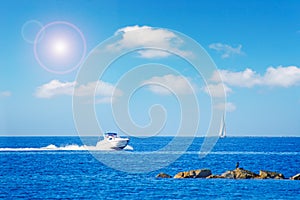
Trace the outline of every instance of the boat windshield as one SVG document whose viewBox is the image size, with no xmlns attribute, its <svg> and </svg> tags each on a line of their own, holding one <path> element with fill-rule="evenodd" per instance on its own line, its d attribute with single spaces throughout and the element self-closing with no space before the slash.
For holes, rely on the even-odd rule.
<svg viewBox="0 0 300 200">
<path fill-rule="evenodd" d="M 105 137 L 117 137 L 117 133 L 105 133 Z"/>
</svg>

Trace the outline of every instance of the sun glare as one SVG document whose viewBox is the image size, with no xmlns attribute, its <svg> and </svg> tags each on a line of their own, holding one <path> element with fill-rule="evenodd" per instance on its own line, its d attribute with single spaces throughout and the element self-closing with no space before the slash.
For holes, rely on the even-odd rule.
<svg viewBox="0 0 300 200">
<path fill-rule="evenodd" d="M 68 45 L 65 41 L 61 40 L 58 40 L 54 42 L 52 48 L 53 53 L 59 56 L 63 56 L 67 54 L 68 50 Z"/>
<path fill-rule="evenodd" d="M 86 51 L 86 42 L 84 36 L 80 30 L 74 25 L 68 22 L 64 21 L 54 21 L 42 27 L 37 34 L 34 41 L 34 51 L 35 57 L 39 64 L 45 69 L 50 72 L 55 73 L 61 74 L 68 73 L 78 68 L 83 61 L 85 57 Z"/>
</svg>

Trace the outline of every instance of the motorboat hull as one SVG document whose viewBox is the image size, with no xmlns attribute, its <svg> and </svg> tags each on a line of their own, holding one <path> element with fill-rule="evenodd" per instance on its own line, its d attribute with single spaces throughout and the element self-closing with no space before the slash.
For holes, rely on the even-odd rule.
<svg viewBox="0 0 300 200">
<path fill-rule="evenodd" d="M 96 146 L 110 148 L 108 149 L 120 150 L 124 149 L 128 144 L 129 143 L 129 139 L 127 138 L 115 138 L 111 140 L 106 139 L 99 141 Z"/>
</svg>

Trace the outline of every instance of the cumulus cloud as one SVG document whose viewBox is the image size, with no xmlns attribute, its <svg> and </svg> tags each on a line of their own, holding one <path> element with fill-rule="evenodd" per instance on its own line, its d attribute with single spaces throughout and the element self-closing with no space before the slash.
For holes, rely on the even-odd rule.
<svg viewBox="0 0 300 200">
<path fill-rule="evenodd" d="M 72 95 L 74 90 L 74 86 L 76 85 L 76 82 L 61 82 L 58 80 L 53 80 L 37 88 L 36 93 L 35 91 L 35 96 L 39 98 L 51 98 L 55 96 L 64 95 Z"/>
<path fill-rule="evenodd" d="M 216 84 L 209 84 L 207 85 L 203 88 L 205 92 L 209 94 L 213 97 L 224 97 L 224 95 L 227 95 L 232 92 L 232 89 L 227 86 L 225 85 L 227 84 L 218 83 Z"/>
<path fill-rule="evenodd" d="M 85 85 L 76 86 L 76 93 L 73 95 L 80 96 L 87 96 L 94 95 L 94 92 L 96 96 L 112 97 L 113 95 L 117 96 L 121 96 L 123 92 L 113 86 L 112 84 L 101 81 L 95 81 L 97 82 L 92 82 Z M 94 88 L 96 88 L 96 91 L 94 91 Z"/>
<path fill-rule="evenodd" d="M 299 68 L 295 66 L 283 67 L 281 66 L 276 68 L 270 67 L 268 68 L 263 78 L 263 83 L 270 86 L 289 87 L 291 86 L 300 85 L 300 68 Z"/>
<path fill-rule="evenodd" d="M 214 43 L 209 45 L 209 48 L 215 50 L 223 55 L 220 56 L 223 58 L 228 58 L 234 55 L 242 55 L 245 53 L 242 50 L 242 45 L 238 45 L 237 47 L 233 47 L 227 44 L 218 43 Z"/>
<path fill-rule="evenodd" d="M 74 93 L 74 95 L 79 96 L 92 96 L 94 95 L 102 97 L 96 99 L 96 103 L 107 103 L 112 101 L 115 97 L 120 96 L 121 96 L 123 92 L 116 88 L 112 84 L 101 81 L 92 82 L 85 85 L 78 85 L 75 81 L 73 82 L 62 82 L 58 80 L 53 80 L 39 87 L 38 87 L 35 93 L 35 96 L 39 98 L 52 98 L 56 96 L 67 95 L 71 96 Z M 76 92 L 75 94 L 74 91 L 75 86 L 76 88 Z M 95 86 L 96 87 L 96 91 L 94 91 Z"/>
<path fill-rule="evenodd" d="M 266 72 L 262 75 L 248 68 L 243 71 L 239 72 L 234 72 L 227 70 L 221 70 L 214 72 L 213 77 L 212 75 L 211 81 L 216 82 L 220 82 L 218 74 L 219 73 L 224 83 L 233 86 L 242 87 L 246 87 L 250 88 L 254 86 L 259 86 L 282 87 L 288 87 L 300 85 L 300 68 L 295 66 L 291 66 L 285 67 L 280 66 L 276 68 L 272 67 L 267 68 Z"/>
<path fill-rule="evenodd" d="M 234 72 L 227 70 L 223 70 L 215 71 L 211 79 L 211 80 L 215 82 L 219 82 L 221 81 L 220 78 L 221 76 L 222 81 L 227 84 L 232 86 L 247 87 L 251 87 L 255 85 L 259 85 L 261 82 L 261 76 L 251 69 L 248 68 L 243 71 L 239 72 Z"/>
<path fill-rule="evenodd" d="M 140 50 L 142 51 L 138 51 L 139 55 L 144 58 L 160 58 L 167 57 L 171 55 L 170 53 L 164 51 L 154 50 Z"/>
<path fill-rule="evenodd" d="M 225 108 L 227 112 L 232 112 L 236 110 L 236 108 L 235 104 L 231 103 L 232 102 L 228 102 L 225 104 Z"/>
<path fill-rule="evenodd" d="M 174 33 L 168 30 L 159 28 L 155 28 L 148 26 L 140 26 L 136 25 L 134 26 L 130 26 L 122 28 L 116 31 L 115 35 L 121 34 L 121 39 L 115 43 L 108 46 L 107 48 L 110 50 L 118 50 L 136 48 L 142 48 L 138 52 L 139 56 L 145 58 L 157 58 L 166 57 L 170 55 L 167 51 L 173 51 L 174 52 L 182 56 L 189 56 L 193 53 L 179 49 L 183 45 L 183 41 Z M 153 46 L 158 47 L 162 50 L 146 49 Z M 164 50 L 168 50 L 166 51 L 162 51 Z"/>
<path fill-rule="evenodd" d="M 153 93 L 161 95 L 168 95 L 172 94 L 172 92 L 176 95 L 184 95 L 193 94 L 196 90 L 196 86 L 186 77 L 178 75 L 178 76 L 170 74 L 167 75 L 159 77 L 157 76 L 143 82 L 142 85 L 148 85 L 149 88 Z"/>
<path fill-rule="evenodd" d="M 95 100 L 95 104 L 100 104 L 113 103 L 116 99 L 116 97 L 104 97 L 100 98 L 96 98 Z"/>
<path fill-rule="evenodd" d="M 224 103 L 226 104 L 220 103 L 216 105 L 215 104 L 215 109 L 222 110 L 225 108 L 226 112 L 232 112 L 236 110 L 236 107 L 233 103 L 229 102 Z"/>
<path fill-rule="evenodd" d="M 13 94 L 9 91 L 4 91 L 0 92 L 0 97 L 9 97 Z"/>
</svg>

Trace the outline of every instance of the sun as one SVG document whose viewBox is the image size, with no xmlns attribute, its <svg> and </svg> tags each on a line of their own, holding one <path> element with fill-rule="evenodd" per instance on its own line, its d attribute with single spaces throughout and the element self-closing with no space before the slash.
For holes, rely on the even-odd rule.
<svg viewBox="0 0 300 200">
<path fill-rule="evenodd" d="M 86 50 L 86 42 L 83 34 L 80 29 L 71 23 L 66 21 L 54 21 L 42 27 L 37 34 L 34 41 L 34 54 L 37 61 L 39 65 L 48 71 L 52 73 L 63 74 L 68 73 L 76 69 L 81 65 L 85 58 Z"/>
<path fill-rule="evenodd" d="M 67 55 L 69 51 L 69 47 L 68 43 L 64 40 L 60 39 L 58 39 L 54 41 L 51 48 L 53 53 L 57 56 L 63 56 Z"/>
</svg>

